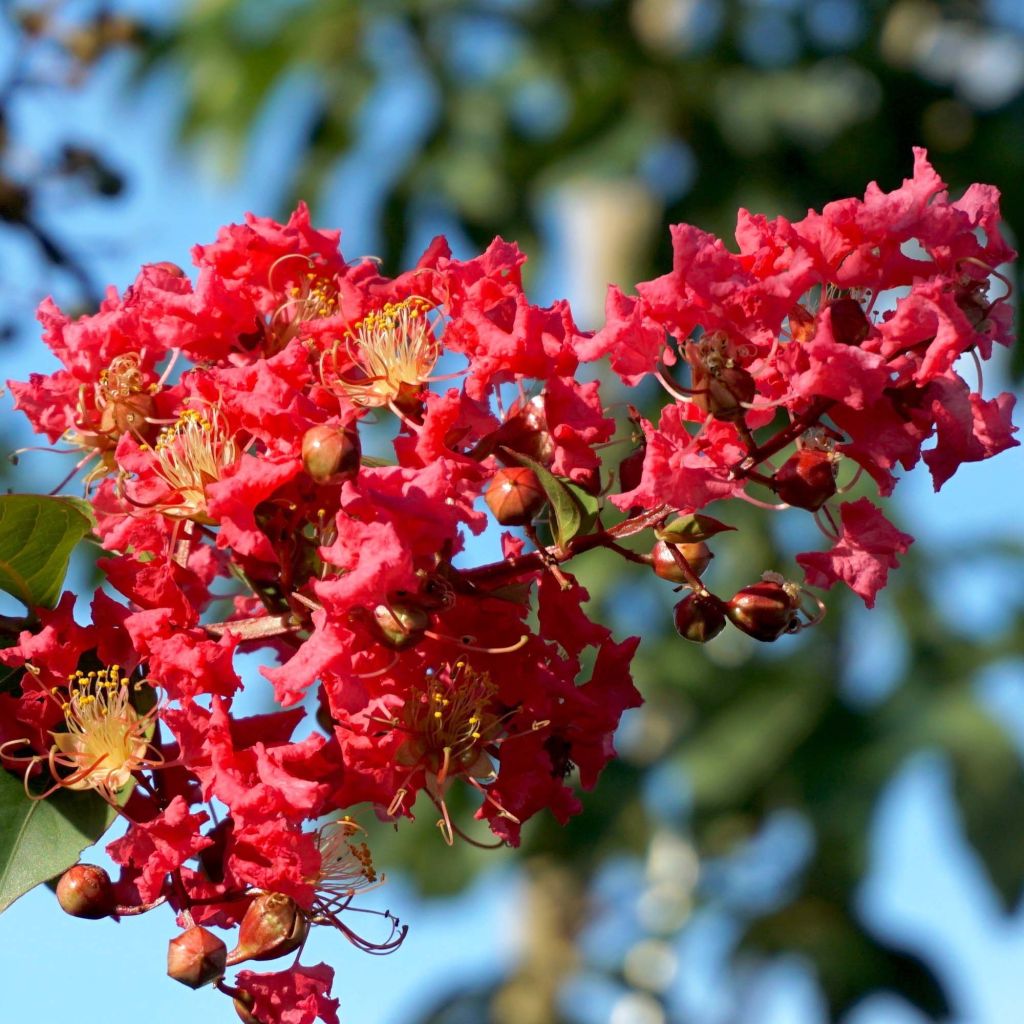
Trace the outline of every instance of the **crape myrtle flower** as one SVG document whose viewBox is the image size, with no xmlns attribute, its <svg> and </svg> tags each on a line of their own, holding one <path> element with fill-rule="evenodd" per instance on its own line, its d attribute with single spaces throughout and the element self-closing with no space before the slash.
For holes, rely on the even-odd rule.
<svg viewBox="0 0 1024 1024">
<path fill-rule="evenodd" d="M 366 811 L 399 829 L 425 809 L 446 843 L 517 844 L 537 813 L 568 821 L 611 759 L 622 714 L 642 702 L 630 672 L 639 637 L 621 638 L 590 618 L 575 562 L 595 547 L 622 557 L 624 569 L 681 592 L 671 618 L 683 639 L 724 644 L 739 634 L 774 643 L 821 620 L 826 605 L 816 592 L 842 582 L 871 606 L 914 539 L 887 519 L 882 503 L 899 477 L 923 459 L 938 490 L 964 462 L 985 460 L 1014 445 L 1013 396 L 984 394 L 981 363 L 1011 339 L 1011 310 L 996 189 L 976 184 L 954 200 L 920 149 L 910 178 L 888 193 L 877 185 L 796 221 L 739 211 L 734 247 L 689 224 L 671 227 L 672 268 L 630 290 L 610 287 L 600 330 L 581 331 L 566 301 L 540 308 L 523 291 L 523 252 L 500 237 L 471 259 L 454 259 L 446 239 L 435 238 L 412 267 L 390 278 L 375 259 L 342 256 L 339 232 L 315 228 L 304 204 L 284 224 L 250 214 L 193 251 L 194 275 L 168 262 L 147 266 L 121 295 L 111 289 L 96 312 L 72 319 L 46 299 L 38 315 L 60 369 L 9 385 L 17 406 L 49 444 L 67 448 L 93 509 L 106 589 L 94 596 L 91 625 L 76 622 L 72 597 L 33 612 L 0 661 L 15 673 L 0 695 L 0 765 L 22 776 L 31 795 L 100 793 L 129 823 L 108 849 L 122 873 L 110 886 L 117 917 L 170 905 L 183 931 L 171 948 L 201 957 L 171 971 L 189 984 L 213 983 L 231 998 L 242 1020 L 272 1024 L 338 1020 L 330 967 L 300 963 L 310 926 L 333 927 L 360 951 L 390 953 L 406 933 L 390 914 L 361 905 L 383 879 L 351 814 Z M 788 566 L 758 566 L 736 594 L 716 594 L 715 546 L 729 544 L 729 507 L 737 502 L 814 518 L 826 541 Z M 590 364 L 605 358 L 626 389 L 654 379 L 662 401 L 635 409 Z M 510 525 L 487 564 L 469 565 L 466 538 Z M 266 714 L 242 716 L 236 697 L 245 686 L 263 686 L 276 703 Z M 235 653 L 260 654 L 260 677 L 245 681 Z M 270 973 L 257 968 L 288 954 L 295 965 Z M 233 949 L 209 930 L 240 929 Z M 353 925 L 376 912 L 381 933 Z M 511 480 L 525 488 L 509 505 Z"/>
</svg>

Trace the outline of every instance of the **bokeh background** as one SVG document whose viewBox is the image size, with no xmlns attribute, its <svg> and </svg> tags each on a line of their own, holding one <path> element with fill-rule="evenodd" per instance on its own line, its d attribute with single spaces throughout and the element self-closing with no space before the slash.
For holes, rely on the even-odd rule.
<svg viewBox="0 0 1024 1024">
<path fill-rule="evenodd" d="M 529 253 L 529 288 L 538 302 L 568 296 L 584 325 L 599 324 L 607 282 L 628 286 L 669 266 L 668 223 L 687 221 L 729 237 L 737 207 L 793 216 L 876 181 L 892 189 L 911 171 L 911 145 L 925 145 L 954 192 L 979 179 L 1001 187 L 1011 237 L 1024 236 L 1024 3 L 918 0 L 217 0 L 1 4 L 0 21 L 0 354 L 5 378 L 53 368 L 31 317 L 44 294 L 86 312 L 109 283 L 124 288 L 143 261 L 188 262 L 188 250 L 249 210 L 280 217 L 304 197 L 322 226 L 341 226 L 346 256 L 376 255 L 394 273 L 442 231 L 464 257 L 502 233 Z M 392 879 L 375 897 L 411 924 L 410 940 L 395 956 L 375 961 L 316 929 L 307 957 L 335 965 L 343 1020 L 376 1024 L 872 1024 L 1014 1024 L 1024 1002 L 1024 460 L 1018 450 L 963 471 L 936 496 L 925 473 L 912 474 L 897 491 L 890 513 L 918 541 L 873 614 L 835 592 L 823 626 L 765 649 L 730 630 L 704 649 L 686 645 L 670 632 L 671 587 L 596 554 L 577 567 L 606 622 L 645 637 L 635 672 L 648 704 L 626 718 L 617 741 L 621 753 L 570 828 L 535 822 L 518 853 L 444 847 L 427 813 L 414 827 L 375 835 L 376 858 Z M 233 1019 L 227 1001 L 211 992 L 191 993 L 162 976 L 170 914 L 96 924 L 63 918 L 44 886 L 0 916 L 0 1018 L 91 1023 Z M 749 515 L 713 564 L 716 590 L 746 584 L 766 567 L 793 571 L 792 554 L 815 544 L 803 514 Z M 68 469 L 59 456 L 32 454 L 3 483 L 16 490 L 49 490 Z M 1022 349 L 985 372 L 988 395 L 1021 380 Z M 0 444 L 12 450 L 28 438 L 3 397 Z M 77 565 L 76 586 L 89 587 L 89 564 Z"/>
</svg>

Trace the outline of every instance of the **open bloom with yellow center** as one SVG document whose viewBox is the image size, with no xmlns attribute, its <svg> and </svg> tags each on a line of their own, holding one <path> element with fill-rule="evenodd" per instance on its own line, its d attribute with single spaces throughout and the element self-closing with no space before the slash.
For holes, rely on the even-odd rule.
<svg viewBox="0 0 1024 1024">
<path fill-rule="evenodd" d="M 422 689 L 406 702 L 401 718 L 386 720 L 388 724 L 407 733 L 408 737 L 397 752 L 396 762 L 409 768 L 407 777 L 397 790 L 388 810 L 389 815 L 398 814 L 409 794 L 410 786 L 418 772 L 423 771 L 423 787 L 441 812 L 438 826 L 446 842 L 451 846 L 455 834 L 464 835 L 451 821 L 444 796 L 453 779 L 461 777 L 495 807 L 501 816 L 518 822 L 487 790 L 486 785 L 497 778 L 494 759 L 496 748 L 511 736 L 504 727 L 516 709 L 502 709 L 495 700 L 496 687 L 488 674 L 476 672 L 460 659 L 452 667 L 428 674 Z M 531 729 L 543 728 L 547 722 L 537 722 Z"/>
<path fill-rule="evenodd" d="M 159 504 L 159 511 L 170 517 L 209 523 L 206 490 L 208 485 L 219 480 L 224 470 L 233 465 L 241 456 L 241 448 L 234 435 L 229 433 L 222 415 L 214 405 L 205 414 L 195 409 L 185 409 L 173 424 L 162 430 L 152 450 L 152 466 L 155 472 L 177 496 L 174 500 Z"/>
<path fill-rule="evenodd" d="M 153 396 L 159 389 L 159 383 L 147 384 L 137 353 L 124 353 L 115 357 L 92 385 L 82 384 L 79 388 L 74 425 L 65 432 L 64 441 L 82 455 L 72 474 L 93 460 L 97 460 L 84 478 L 86 487 L 115 470 L 114 451 L 121 436 L 129 431 L 141 441 L 154 429 L 150 418 L 154 410 Z"/>
<path fill-rule="evenodd" d="M 279 305 L 270 318 L 269 327 L 270 341 L 266 348 L 266 355 L 272 355 L 282 350 L 290 340 L 296 336 L 304 323 L 332 316 L 338 312 L 338 291 L 335 283 L 329 278 L 320 275 L 311 268 L 286 288 L 287 298 Z M 290 260 L 303 260 L 308 259 L 295 253 L 277 260 L 276 267 Z"/>
<path fill-rule="evenodd" d="M 30 768 L 26 773 L 26 790 L 34 799 L 42 799 L 60 788 L 76 790 L 94 790 L 113 805 L 136 770 L 162 766 L 164 762 L 149 741 L 157 711 L 156 706 L 144 714 L 136 710 L 130 700 L 132 686 L 117 664 L 87 673 L 77 672 L 69 678 L 66 692 L 61 688 L 53 688 L 50 696 L 61 702 L 67 731 L 51 733 L 54 743 L 47 755 L 28 758 Z M 44 761 L 48 764 L 54 783 L 45 793 L 35 794 L 28 791 L 27 782 L 32 767 Z"/>
<path fill-rule="evenodd" d="M 364 408 L 375 408 L 392 405 L 400 398 L 419 389 L 429 378 L 440 354 L 440 345 L 428 315 L 434 307 L 428 300 L 414 296 L 397 303 L 388 303 L 383 308 L 368 315 L 321 359 L 321 379 L 326 387 Z"/>
</svg>

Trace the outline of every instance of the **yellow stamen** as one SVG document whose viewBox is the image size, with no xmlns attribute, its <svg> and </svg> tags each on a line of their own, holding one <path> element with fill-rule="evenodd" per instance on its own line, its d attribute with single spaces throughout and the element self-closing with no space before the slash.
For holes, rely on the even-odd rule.
<svg viewBox="0 0 1024 1024">
<path fill-rule="evenodd" d="M 440 344 L 427 314 L 433 309 L 433 304 L 420 297 L 412 297 L 397 303 L 388 303 L 381 309 L 367 315 L 346 338 L 343 347 L 338 345 L 321 361 L 321 376 L 325 386 L 349 398 L 355 405 L 367 408 L 384 407 L 394 402 L 405 392 L 420 388 L 430 375 L 440 354 Z"/>
<path fill-rule="evenodd" d="M 147 758 L 149 747 L 147 736 L 154 712 L 141 716 L 130 703 L 130 684 L 117 664 L 97 671 L 76 672 L 68 680 L 68 700 L 62 702 L 67 732 L 52 733 L 54 744 L 50 757 L 52 763 L 72 770 L 74 774 L 58 782 L 63 787 L 76 790 L 96 789 L 108 798 L 114 797 L 128 782 L 133 771 L 152 764 Z"/>
<path fill-rule="evenodd" d="M 206 416 L 194 409 L 184 409 L 175 423 L 161 432 L 152 451 L 155 471 L 178 496 L 178 500 L 169 503 L 160 509 L 166 516 L 208 522 L 206 487 L 220 479 L 223 471 L 237 461 L 241 453 L 235 438 L 228 434 L 223 418 L 214 406 Z"/>
</svg>

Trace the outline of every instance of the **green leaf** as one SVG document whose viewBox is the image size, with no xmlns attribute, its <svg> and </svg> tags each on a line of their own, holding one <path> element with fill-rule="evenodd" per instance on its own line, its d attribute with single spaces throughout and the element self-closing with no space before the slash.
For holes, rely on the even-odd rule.
<svg viewBox="0 0 1024 1024">
<path fill-rule="evenodd" d="M 590 518 L 590 506 L 586 505 L 576 496 L 576 492 L 590 500 L 591 496 L 579 488 L 556 477 L 543 465 L 523 454 L 504 446 L 503 450 L 508 456 L 534 472 L 548 499 L 555 517 L 554 538 L 556 545 L 562 548 L 581 532 L 593 525 L 597 510 L 597 500 L 592 498 L 593 518 Z"/>
<path fill-rule="evenodd" d="M 0 913 L 29 890 L 62 872 L 77 862 L 80 853 L 99 839 L 114 821 L 117 813 L 94 793 L 59 790 L 45 799 L 33 800 L 26 795 L 21 779 L 0 769 Z"/>
<path fill-rule="evenodd" d="M 586 534 L 591 531 L 598 517 L 600 505 L 598 498 L 588 492 L 578 485 L 567 481 L 565 485 L 579 507 L 581 519 L 577 534 Z"/>
<path fill-rule="evenodd" d="M 32 495 L 1 495 L 0 500 L 0 588 L 30 607 L 55 605 L 60 594 L 72 549 L 95 526 L 89 505 L 81 499 Z"/>
<path fill-rule="evenodd" d="M 670 544 L 693 543 L 703 541 L 723 531 L 734 531 L 736 528 L 723 523 L 709 516 L 698 514 L 692 514 L 679 517 L 661 529 L 656 531 L 657 538 Z"/>
</svg>

